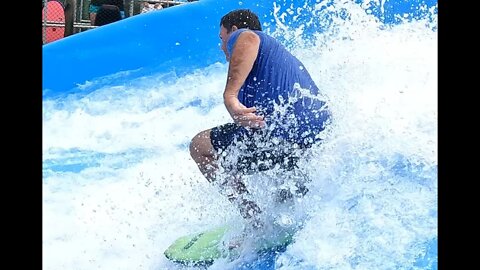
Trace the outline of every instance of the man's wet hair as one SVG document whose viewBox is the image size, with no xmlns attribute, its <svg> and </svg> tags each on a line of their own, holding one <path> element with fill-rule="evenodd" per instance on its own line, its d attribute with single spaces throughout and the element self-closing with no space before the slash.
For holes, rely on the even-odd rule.
<svg viewBox="0 0 480 270">
<path fill-rule="evenodd" d="M 231 31 L 234 24 L 239 29 L 243 28 L 247 28 L 251 30 L 257 30 L 262 31 L 261 24 L 257 15 L 248 9 L 238 9 L 230 12 L 225 15 L 221 18 L 220 25 L 226 28 L 227 32 Z"/>
</svg>

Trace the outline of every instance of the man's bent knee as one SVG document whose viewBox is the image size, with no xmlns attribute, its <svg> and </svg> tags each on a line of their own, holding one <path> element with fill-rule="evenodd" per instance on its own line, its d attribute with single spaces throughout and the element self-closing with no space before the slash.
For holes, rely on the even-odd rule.
<svg viewBox="0 0 480 270">
<path fill-rule="evenodd" d="M 189 148 L 191 157 L 198 163 L 202 157 L 208 156 L 211 155 L 211 150 L 212 152 L 209 133 L 211 131 L 207 130 L 199 133 L 191 140 Z"/>
</svg>

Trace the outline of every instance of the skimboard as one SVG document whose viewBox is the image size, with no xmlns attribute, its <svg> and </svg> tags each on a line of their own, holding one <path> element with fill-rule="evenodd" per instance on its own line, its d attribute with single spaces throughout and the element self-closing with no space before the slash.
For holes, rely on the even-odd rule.
<svg viewBox="0 0 480 270">
<path fill-rule="evenodd" d="M 54 0 L 50 0 L 45 5 L 42 10 L 42 35 L 44 44 L 63 38 L 65 34 L 65 17 L 64 8 L 62 4 L 58 1 Z"/>
<path fill-rule="evenodd" d="M 224 243 L 224 238 L 231 230 L 230 225 L 224 225 L 215 228 L 181 237 L 176 240 L 164 251 L 164 255 L 170 260 L 179 264 L 191 266 L 208 266 L 214 263 L 216 259 L 225 258 L 231 260 L 238 257 L 242 245 L 234 248 L 227 247 Z M 277 254 L 285 250 L 287 246 L 293 242 L 294 231 L 288 233 L 284 232 L 269 240 L 263 239 L 259 239 L 255 246 L 256 253 L 262 258 L 272 257 L 267 254 Z"/>
</svg>

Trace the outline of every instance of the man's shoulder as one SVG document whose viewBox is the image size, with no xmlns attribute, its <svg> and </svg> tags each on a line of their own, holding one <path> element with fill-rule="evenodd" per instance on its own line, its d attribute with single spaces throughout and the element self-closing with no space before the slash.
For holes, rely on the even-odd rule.
<svg viewBox="0 0 480 270">
<path fill-rule="evenodd" d="M 238 36 L 243 33 L 247 32 L 251 32 L 253 31 L 247 28 L 241 28 L 237 30 L 232 33 L 231 37 L 234 36 Z"/>
<path fill-rule="evenodd" d="M 260 37 L 260 39 L 263 34 L 263 32 L 256 30 L 251 30 L 247 28 L 242 28 L 233 32 L 229 38 L 228 44 L 229 42 L 231 45 L 235 44 L 238 39 L 240 36 L 241 35 L 244 37 L 250 35 Z"/>
</svg>

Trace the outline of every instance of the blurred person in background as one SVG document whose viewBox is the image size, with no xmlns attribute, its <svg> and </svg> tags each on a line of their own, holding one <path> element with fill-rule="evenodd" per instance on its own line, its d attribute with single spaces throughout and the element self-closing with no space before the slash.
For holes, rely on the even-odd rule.
<svg viewBox="0 0 480 270">
<path fill-rule="evenodd" d="M 121 19 L 125 18 L 125 9 L 124 0 L 91 0 L 89 6 L 89 13 L 91 24 L 92 25 L 96 25 L 95 23 L 96 15 L 103 4 L 104 5 L 113 5 L 118 7 L 120 11 Z"/>
</svg>

